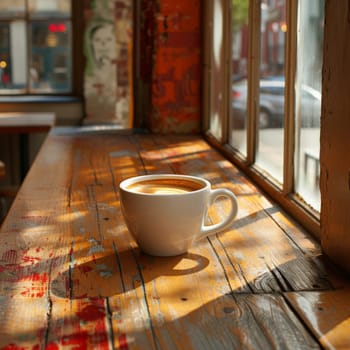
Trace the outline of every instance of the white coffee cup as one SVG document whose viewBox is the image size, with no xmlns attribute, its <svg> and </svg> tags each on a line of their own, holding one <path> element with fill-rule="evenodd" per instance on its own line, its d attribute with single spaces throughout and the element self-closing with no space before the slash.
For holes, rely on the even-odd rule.
<svg viewBox="0 0 350 350">
<path fill-rule="evenodd" d="M 226 229 L 233 221 L 238 211 L 237 199 L 234 194 L 226 188 L 212 189 L 209 181 L 199 177 L 185 175 L 167 174 L 159 174 L 155 175 L 146 175 L 133 177 L 120 182 L 120 200 L 122 212 L 128 229 L 142 251 L 149 254 L 159 256 L 172 256 L 185 253 L 197 240 Z M 231 202 L 231 209 L 227 216 L 220 222 L 212 225 L 205 225 L 205 220 L 209 206 L 219 197 L 228 198 Z"/>
</svg>

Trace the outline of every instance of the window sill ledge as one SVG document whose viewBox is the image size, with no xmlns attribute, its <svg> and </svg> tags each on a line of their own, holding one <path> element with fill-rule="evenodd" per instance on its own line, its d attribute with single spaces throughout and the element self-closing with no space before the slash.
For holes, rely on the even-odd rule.
<svg viewBox="0 0 350 350">
<path fill-rule="evenodd" d="M 22 95 L 20 96 L 0 96 L 0 103 L 77 103 L 81 102 L 81 98 L 74 96 L 62 96 L 54 95 L 56 96 L 40 95 Z"/>
</svg>

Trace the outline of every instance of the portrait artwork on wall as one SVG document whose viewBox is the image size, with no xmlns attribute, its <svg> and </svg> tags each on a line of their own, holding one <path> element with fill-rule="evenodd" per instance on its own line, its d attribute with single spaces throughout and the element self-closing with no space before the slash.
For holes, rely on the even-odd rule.
<svg viewBox="0 0 350 350">
<path fill-rule="evenodd" d="M 132 126 L 132 82 L 130 70 L 132 66 L 129 62 L 132 58 L 132 0 L 117 1 L 113 0 L 95 0 L 86 5 L 84 47 L 86 63 L 85 67 L 84 84 L 84 93 L 86 101 L 86 113 L 85 124 L 117 124 L 122 128 L 126 128 Z"/>
</svg>

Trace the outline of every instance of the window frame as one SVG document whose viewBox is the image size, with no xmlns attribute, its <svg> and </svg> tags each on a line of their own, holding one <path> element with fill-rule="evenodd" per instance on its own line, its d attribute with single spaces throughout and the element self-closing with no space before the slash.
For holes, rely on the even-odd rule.
<svg viewBox="0 0 350 350">
<path fill-rule="evenodd" d="M 285 60 L 285 111 L 283 180 L 282 189 L 275 180 L 255 164 L 255 156 L 257 144 L 257 134 L 258 98 L 248 98 L 247 115 L 247 156 L 243 155 L 230 145 L 231 115 L 231 102 L 226 103 L 226 109 L 221 118 L 221 135 L 220 139 L 210 129 L 210 97 L 210 74 L 213 64 L 210 53 L 213 49 L 213 38 L 212 33 L 214 24 L 211 17 L 212 11 L 211 0 L 205 0 L 203 10 L 203 22 L 208 24 L 203 26 L 204 32 L 203 48 L 204 52 L 203 86 L 204 86 L 203 97 L 203 126 L 202 130 L 208 142 L 224 153 L 226 157 L 236 165 L 245 173 L 276 202 L 296 219 L 313 234 L 316 238 L 320 239 L 320 212 L 307 205 L 303 199 L 294 192 L 294 170 L 295 155 L 297 151 L 295 143 L 296 132 L 294 102 L 297 97 L 294 86 L 296 69 L 298 2 L 286 0 L 286 21 L 289 29 L 286 34 Z M 260 40 L 253 40 L 260 37 L 260 1 L 250 0 L 248 14 L 249 30 L 248 67 L 250 81 L 248 85 L 248 96 L 258 96 L 259 86 L 259 75 L 260 51 Z M 224 43 L 225 62 L 230 62 L 231 44 L 231 0 L 215 0 L 221 2 L 224 12 L 228 14 L 226 18 L 227 23 L 223 23 L 223 31 L 226 33 Z M 225 85 L 221 86 L 222 92 L 231 101 L 227 95 L 231 90 L 231 82 L 227 80 Z M 226 64 L 222 67 L 221 74 L 231 77 L 230 65 Z"/>
<path fill-rule="evenodd" d="M 19 101 L 23 98 L 30 98 L 32 102 L 39 101 L 43 101 L 43 97 L 48 101 L 55 101 L 56 97 L 61 96 L 83 98 L 83 69 L 84 65 L 83 50 L 83 39 L 84 19 L 82 15 L 84 13 L 83 8 L 84 5 L 83 0 L 71 0 L 71 15 L 69 19 L 71 26 L 71 58 L 72 62 L 71 69 L 71 90 L 67 92 L 37 92 L 30 91 L 29 84 L 29 79 L 27 83 L 27 87 L 20 91 L 16 92 L 4 92 L 0 93 L 0 98 L 1 102 L 14 100 Z M 28 24 L 29 19 L 28 12 L 28 0 L 25 0 L 26 9 L 24 16 L 17 16 L 5 17 L 0 19 L 1 22 L 9 22 L 13 20 L 20 19 L 25 21 L 28 39 L 30 35 Z M 30 62 L 29 58 L 30 54 L 27 49 L 27 62 Z M 39 19 L 41 21 L 47 19 Z M 51 20 L 51 17 L 46 18 Z"/>
</svg>

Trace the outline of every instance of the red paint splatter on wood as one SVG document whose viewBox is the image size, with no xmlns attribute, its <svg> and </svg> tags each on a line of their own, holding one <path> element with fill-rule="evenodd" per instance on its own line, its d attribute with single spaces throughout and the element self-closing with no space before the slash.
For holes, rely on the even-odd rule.
<svg viewBox="0 0 350 350">
<path fill-rule="evenodd" d="M 119 349 L 124 350 L 128 350 L 128 344 L 126 334 L 123 334 L 118 337 Z"/>
<path fill-rule="evenodd" d="M 47 283 L 48 279 L 48 274 L 46 273 L 41 274 L 39 273 L 32 273 L 31 275 L 25 276 L 20 279 L 20 281 L 31 281 L 36 282 Z"/>
<path fill-rule="evenodd" d="M 19 265 L 15 264 L 5 264 L 7 265 L 0 266 L 0 272 L 8 271 L 9 272 L 14 272 L 19 275 L 19 273 L 18 272 L 23 268 Z M 19 278 L 15 279 L 18 280 L 18 279 Z"/>
<path fill-rule="evenodd" d="M 23 255 L 22 260 L 25 263 L 29 263 L 33 264 L 42 260 L 38 257 L 28 256 L 24 256 Z"/>
<path fill-rule="evenodd" d="M 1 260 L 5 261 L 10 264 L 15 264 L 15 263 L 17 259 L 17 251 L 13 250 L 9 250 L 5 252 L 4 252 Z"/>
<path fill-rule="evenodd" d="M 81 311 L 77 312 L 78 317 L 82 320 L 87 322 L 97 320 L 104 317 L 105 315 L 104 309 L 100 306 L 96 305 L 86 305 Z"/>
<path fill-rule="evenodd" d="M 109 343 L 107 335 L 107 331 L 104 317 L 103 319 L 99 319 L 96 323 L 94 333 L 91 340 L 94 346 L 95 345 L 100 345 L 98 346 L 104 348 L 108 349 L 109 347 L 108 345 Z"/>
<path fill-rule="evenodd" d="M 47 343 L 46 350 L 58 350 L 59 348 L 59 346 L 55 343 L 49 343 L 48 345 Z"/>
<path fill-rule="evenodd" d="M 46 294 L 47 290 L 48 275 L 46 273 L 42 274 L 34 273 L 32 274 L 21 278 L 19 281 L 27 281 L 32 282 L 31 286 L 27 287 L 20 293 L 22 296 L 29 297 L 35 297 L 39 298 L 44 296 Z"/>
<path fill-rule="evenodd" d="M 44 296 L 46 292 L 46 288 L 44 287 L 26 287 L 25 290 L 20 293 L 22 296 L 27 297 L 36 298 L 40 298 Z"/>
<path fill-rule="evenodd" d="M 84 265 L 79 265 L 81 266 L 77 266 L 77 267 L 81 273 L 87 273 L 93 270 L 94 269 L 90 266 Z"/>
<path fill-rule="evenodd" d="M 82 331 L 78 334 L 74 334 L 67 336 L 64 337 L 61 342 L 62 346 L 64 346 L 68 345 L 75 346 L 71 349 L 78 350 L 83 350 L 87 349 L 87 345 L 88 335 L 86 331 Z"/>
<path fill-rule="evenodd" d="M 14 344 L 10 344 L 8 345 L 7 345 L 1 348 L 1 350 L 25 350 L 25 348 L 24 347 L 20 347 Z"/>
</svg>

